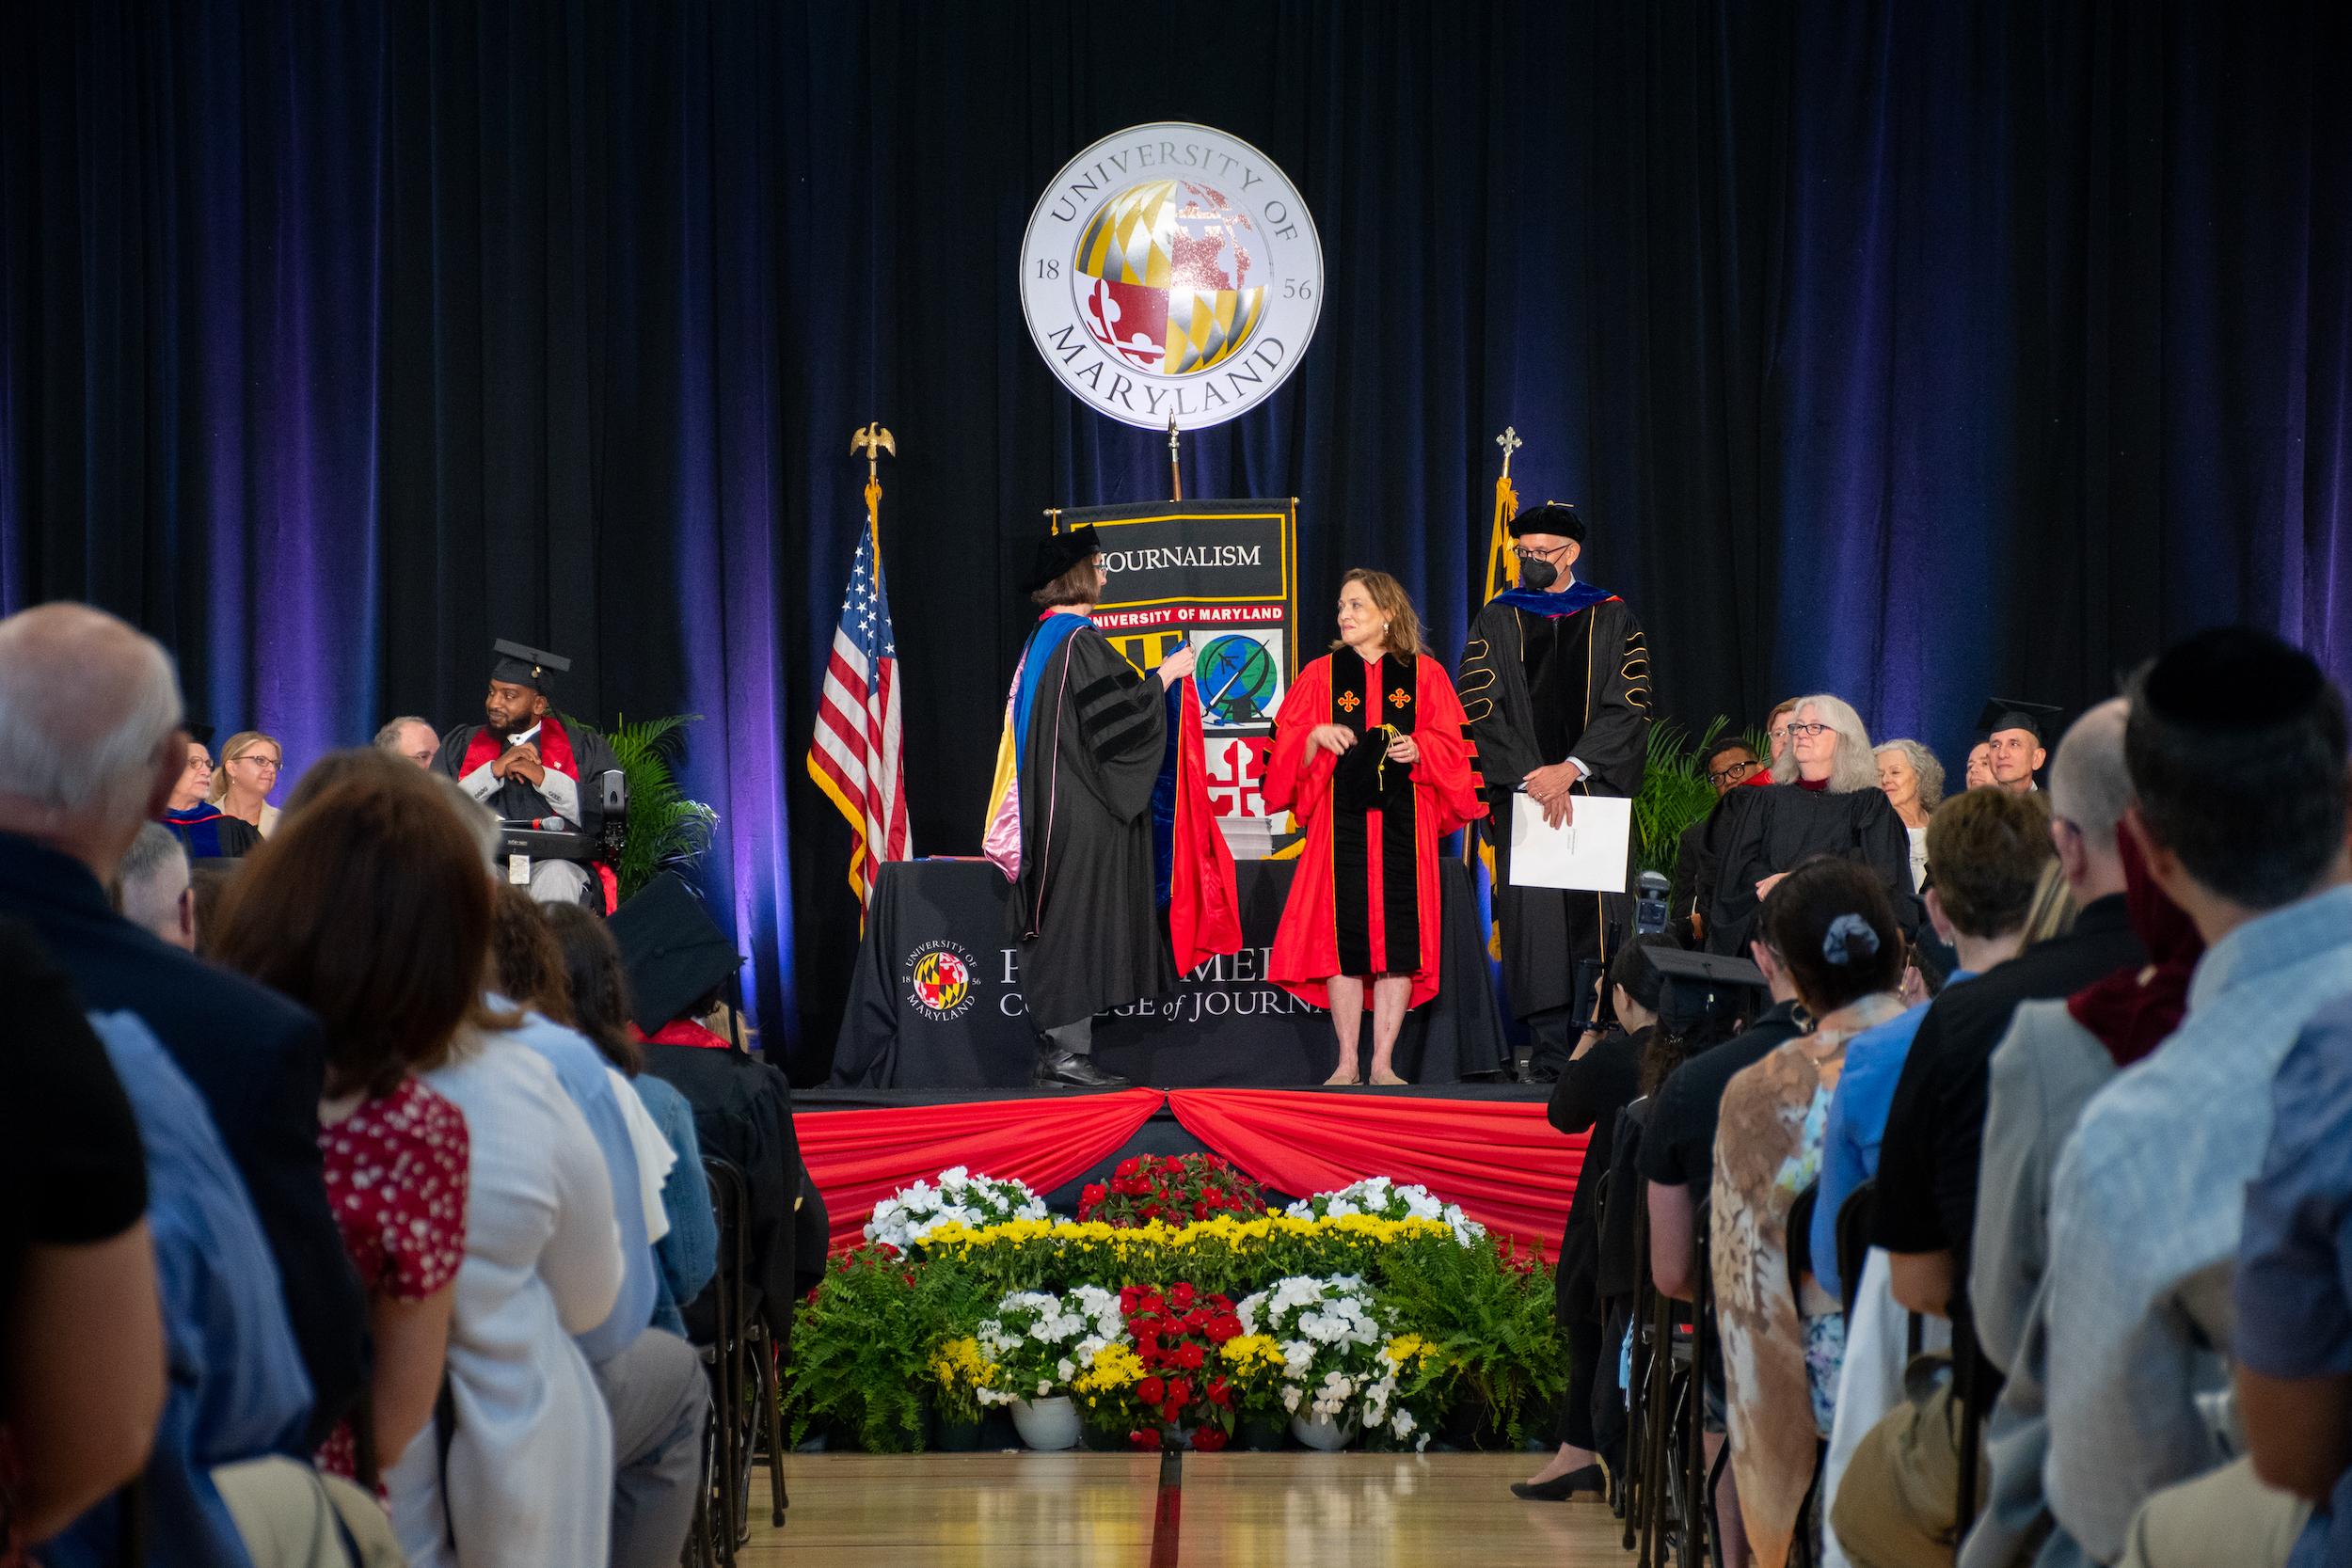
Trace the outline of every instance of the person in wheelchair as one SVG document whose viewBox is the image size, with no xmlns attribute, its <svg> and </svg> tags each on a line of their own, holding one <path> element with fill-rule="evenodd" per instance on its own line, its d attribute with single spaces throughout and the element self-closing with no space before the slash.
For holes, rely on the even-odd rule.
<svg viewBox="0 0 2352 1568">
<path fill-rule="evenodd" d="M 605 737 L 585 724 L 567 724 L 553 710 L 554 677 L 570 670 L 570 659 L 503 640 L 497 641 L 485 705 L 485 723 L 458 726 L 444 736 L 434 767 L 498 814 L 504 829 L 531 832 L 529 883 L 532 897 L 543 903 L 583 903 L 599 879 L 595 868 L 606 825 L 607 775 L 617 782 L 622 765 Z"/>
</svg>

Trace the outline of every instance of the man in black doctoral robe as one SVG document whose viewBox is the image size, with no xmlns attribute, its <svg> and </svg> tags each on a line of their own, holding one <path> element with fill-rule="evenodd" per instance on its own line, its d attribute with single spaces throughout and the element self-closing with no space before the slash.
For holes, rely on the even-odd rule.
<svg viewBox="0 0 2352 1568">
<path fill-rule="evenodd" d="M 570 669 L 569 659 L 500 640 L 485 704 L 486 724 L 458 726 L 445 736 L 434 766 L 508 823 L 596 835 L 603 829 L 600 778 L 621 769 L 609 742 L 588 726 L 567 726 L 552 710 L 553 677 Z M 531 864 L 532 897 L 543 903 L 581 902 L 595 878 L 591 866 L 564 860 L 538 860 Z"/>
<path fill-rule="evenodd" d="M 1012 696 L 1020 846 L 1011 911 L 1022 992 L 1040 1039 L 1037 1083 L 1117 1087 L 1126 1082 L 1090 1061 L 1094 1015 L 1169 990 L 1177 977 L 1169 940 L 1157 908 L 1152 800 L 1163 765 L 1168 721 L 1164 690 L 1191 671 L 1194 655 L 1187 645 L 1162 661 L 1156 680 L 1144 677 L 1115 649 L 1089 617 L 1104 583 L 1094 531 L 1089 526 L 1042 539 L 1026 589 L 1043 611 L 1027 642 Z"/>
<path fill-rule="evenodd" d="M 1508 859 L 1513 795 L 1524 789 L 1555 825 L 1571 819 L 1578 797 L 1632 797 L 1642 782 L 1650 722 L 1646 641 L 1638 621 L 1623 600 L 1575 577 L 1587 528 L 1571 505 L 1549 503 L 1518 514 L 1510 524 L 1520 563 L 1520 586 L 1495 596 L 1479 613 L 1465 651 L 1459 688 L 1487 792 L 1497 860 L 1496 900 L 1505 984 L 1514 1012 L 1534 1035 L 1536 1051 L 1565 1055 L 1576 1008 L 1575 981 L 1581 962 L 1604 964 L 1629 921 L 1629 895 L 1511 886 Z"/>
</svg>

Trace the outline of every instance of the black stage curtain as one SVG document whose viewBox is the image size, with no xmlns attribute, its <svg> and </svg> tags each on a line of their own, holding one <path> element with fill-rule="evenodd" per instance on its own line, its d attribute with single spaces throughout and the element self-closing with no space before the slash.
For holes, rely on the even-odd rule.
<svg viewBox="0 0 2352 1568">
<path fill-rule="evenodd" d="M 514 5 L 87 0 L 23 9 L 0 35 L 0 607 L 79 595 L 135 618 L 175 648 L 200 717 L 280 733 L 295 765 L 405 710 L 452 723 L 474 710 L 489 640 L 509 634 L 577 657 L 566 706 L 596 719 L 697 711 L 688 781 L 723 816 L 704 881 L 755 957 L 760 1014 L 804 1080 L 822 1077 L 855 939 L 844 827 L 802 774 L 821 664 L 861 515 L 850 430 L 878 417 L 898 434 L 882 527 L 907 703 L 906 752 L 917 848 L 974 849 L 1006 684 L 1027 615 L 1010 593 L 1045 505 L 1152 499 L 1165 482 L 1163 441 L 1085 412 L 1053 384 L 1026 339 L 1013 282 L 1017 240 L 1046 178 L 1092 138 L 1150 119 L 1197 119 L 1252 140 L 1302 185 L 1326 246 L 1328 301 L 1303 367 L 1264 408 L 1186 444 L 1191 494 L 1301 497 L 1304 602 L 1317 612 L 1344 567 L 1376 563 L 1404 577 L 1450 655 L 1473 606 L 1501 427 L 1518 427 L 1522 493 L 1579 500 L 1597 527 L 1583 575 L 1628 595 L 1649 626 L 1663 709 L 1748 721 L 1790 690 L 1839 690 L 1880 733 L 1919 735 L 1953 759 L 1983 691 L 2082 705 L 2169 634 L 2233 617 L 2279 627 L 2346 671 L 2345 462 L 2352 450 L 2352 52 L 2336 5 L 1753 4 L 1740 0 L 1237 5 L 1197 15 L 1083 4 L 845 5 L 744 0 L 520 0 Z"/>
</svg>

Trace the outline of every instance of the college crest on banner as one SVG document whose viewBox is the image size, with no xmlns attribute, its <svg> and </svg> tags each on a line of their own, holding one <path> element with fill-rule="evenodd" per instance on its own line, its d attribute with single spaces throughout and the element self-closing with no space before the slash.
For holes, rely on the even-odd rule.
<svg viewBox="0 0 2352 1568">
<path fill-rule="evenodd" d="M 1183 642 L 1196 648 L 1195 687 L 1200 699 L 1211 806 L 1236 859 L 1264 858 L 1285 847 L 1286 814 L 1268 815 L 1261 793 L 1275 717 L 1296 669 L 1295 502 L 1286 499 L 1143 503 L 1062 510 L 1056 516 L 1058 530 L 1091 525 L 1099 531 L 1108 583 L 1092 620 L 1136 666 L 1148 672 Z"/>
</svg>

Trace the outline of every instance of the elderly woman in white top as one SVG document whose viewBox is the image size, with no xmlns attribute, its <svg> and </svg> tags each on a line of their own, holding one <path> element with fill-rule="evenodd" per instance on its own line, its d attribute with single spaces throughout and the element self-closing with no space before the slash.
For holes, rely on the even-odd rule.
<svg viewBox="0 0 2352 1568">
<path fill-rule="evenodd" d="M 1879 784 L 1908 834 L 1914 892 L 1923 889 L 1927 872 L 1927 821 L 1943 798 L 1945 776 L 1942 765 L 1924 745 L 1908 737 L 1883 742 L 1875 749 Z"/>
</svg>

